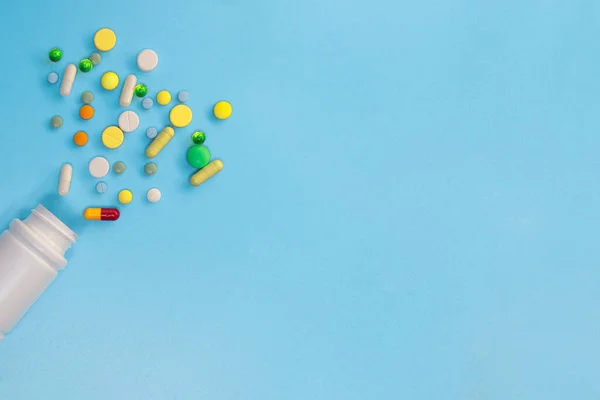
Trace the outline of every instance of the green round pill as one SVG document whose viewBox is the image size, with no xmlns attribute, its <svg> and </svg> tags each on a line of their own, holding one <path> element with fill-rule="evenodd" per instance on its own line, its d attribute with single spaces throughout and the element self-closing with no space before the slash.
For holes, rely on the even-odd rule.
<svg viewBox="0 0 600 400">
<path fill-rule="evenodd" d="M 187 155 L 187 161 L 192 167 L 200 169 L 207 165 L 210 161 L 211 154 L 208 148 L 202 145 L 194 145 L 188 150 Z"/>
<path fill-rule="evenodd" d="M 148 89 L 146 85 L 144 84 L 137 84 L 134 89 L 135 95 L 138 97 L 144 97 L 147 95 L 148 91 Z"/>
<path fill-rule="evenodd" d="M 63 120 L 62 117 L 58 116 L 53 116 L 50 121 L 51 126 L 56 129 L 60 128 L 63 124 Z"/>
<path fill-rule="evenodd" d="M 205 142 L 206 138 L 206 137 L 205 133 L 201 131 L 197 131 L 192 134 L 192 141 L 196 144 L 202 144 Z"/>
<path fill-rule="evenodd" d="M 113 172 L 118 175 L 122 174 L 126 170 L 126 166 L 123 162 L 119 161 L 120 162 L 116 162 L 113 166 Z"/>
<path fill-rule="evenodd" d="M 100 54 L 96 52 L 94 53 L 92 53 L 89 57 L 89 59 L 92 63 L 95 66 L 99 64 L 100 64 L 102 58 Z"/>
<path fill-rule="evenodd" d="M 85 73 L 91 71 L 93 67 L 92 61 L 91 60 L 86 58 L 80 61 L 79 68 L 81 71 Z"/>
<path fill-rule="evenodd" d="M 147 175 L 154 175 L 157 171 L 158 170 L 157 165 L 153 162 L 149 162 L 145 165 L 144 170 Z"/>
<path fill-rule="evenodd" d="M 82 93 L 81 99 L 84 104 L 91 104 L 94 98 L 93 93 L 90 91 L 86 91 Z"/>
<path fill-rule="evenodd" d="M 49 57 L 52 62 L 58 62 L 62 57 L 62 52 L 61 50 L 57 48 L 52 48 L 49 53 Z"/>
</svg>

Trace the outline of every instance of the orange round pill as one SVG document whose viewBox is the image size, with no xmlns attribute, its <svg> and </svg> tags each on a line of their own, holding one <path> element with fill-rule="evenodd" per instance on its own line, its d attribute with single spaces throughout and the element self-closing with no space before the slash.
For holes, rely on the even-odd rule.
<svg viewBox="0 0 600 400">
<path fill-rule="evenodd" d="M 94 114 L 94 110 L 92 106 L 86 104 L 81 107 L 79 113 L 81 118 L 85 120 L 88 120 L 92 118 Z"/>
<path fill-rule="evenodd" d="M 76 133 L 73 138 L 74 143 L 78 146 L 84 146 L 88 141 L 88 136 L 85 132 L 81 131 L 80 131 Z"/>
</svg>

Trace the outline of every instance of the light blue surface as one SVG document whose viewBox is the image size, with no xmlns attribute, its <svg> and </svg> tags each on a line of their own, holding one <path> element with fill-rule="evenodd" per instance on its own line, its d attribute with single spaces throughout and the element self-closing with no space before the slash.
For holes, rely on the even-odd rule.
<svg viewBox="0 0 600 400">
<path fill-rule="evenodd" d="M 55 1 L 4 4 L 0 40 L 3 48 L 0 147 L 0 223 L 4 227 L 41 201 L 73 224 L 81 238 L 69 254 L 69 266 L 0 347 L 0 396 L 1 400 L 44 399 L 376 400 L 393 399 L 594 399 L 600 395 L 599 305 L 600 123 L 597 108 L 600 85 L 600 3 L 589 1 L 309 0 L 293 1 Z M 132 104 L 142 123 L 119 150 L 107 151 L 100 144 L 101 129 L 117 122 L 119 92 L 104 92 L 99 85 L 100 74 L 113 69 L 122 78 L 136 72 L 135 55 L 145 47 L 160 54 L 157 70 L 139 76 L 154 97 L 158 90 L 189 90 L 194 119 L 156 159 L 160 172 L 149 178 L 143 172 L 147 126 L 165 126 L 169 108 L 142 109 L 140 98 Z M 117 31 L 118 44 L 89 75 L 79 73 L 71 96 L 63 100 L 46 75 L 91 54 L 93 32 L 105 25 Z M 210 152 L 225 163 L 224 171 L 204 186 L 190 188 L 185 154 L 194 130 L 206 130 Z M 135 198 L 117 223 L 86 223 L 79 217 L 86 206 L 115 204 L 119 189 L 132 189 Z M 108 175 L 108 193 L 98 196 L 86 165 L 97 154 L 129 165 L 123 176 Z M 54 200 L 60 165 L 71 161 L 75 170 L 71 193 L 65 200 Z M 81 92 L 93 89 L 95 117 L 87 123 L 78 119 Z M 223 98 L 233 103 L 233 118 L 220 122 L 209 117 L 212 105 Z M 90 144 L 76 149 L 71 137 L 80 128 L 90 133 Z M 145 191 L 157 186 L 164 196 L 157 205 L 145 202 Z M 47 60 L 47 51 L 56 45 L 65 52 L 56 67 Z M 47 126 L 53 114 L 64 116 L 64 126 L 57 132 Z"/>
</svg>

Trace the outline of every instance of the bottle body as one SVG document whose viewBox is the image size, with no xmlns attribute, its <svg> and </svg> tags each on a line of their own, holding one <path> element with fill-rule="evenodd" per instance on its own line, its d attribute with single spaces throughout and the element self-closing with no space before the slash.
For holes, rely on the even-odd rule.
<svg viewBox="0 0 600 400">
<path fill-rule="evenodd" d="M 69 228 L 41 205 L 33 210 L 31 215 L 23 221 L 16 219 L 11 222 L 9 229 L 0 234 L 0 339 L 13 328 L 55 278 L 60 270 L 66 266 L 65 251 L 76 241 L 76 236 Z"/>
</svg>

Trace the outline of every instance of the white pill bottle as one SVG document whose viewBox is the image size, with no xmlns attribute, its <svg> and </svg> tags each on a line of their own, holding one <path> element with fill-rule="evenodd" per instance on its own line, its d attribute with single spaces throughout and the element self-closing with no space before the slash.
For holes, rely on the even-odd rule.
<svg viewBox="0 0 600 400">
<path fill-rule="evenodd" d="M 43 206 L 39 204 L 23 222 L 15 218 L 10 224 L 9 229 L 0 234 L 0 340 L 12 329 L 55 278 L 60 270 L 66 266 L 65 253 L 77 239 L 75 233 Z"/>
</svg>

